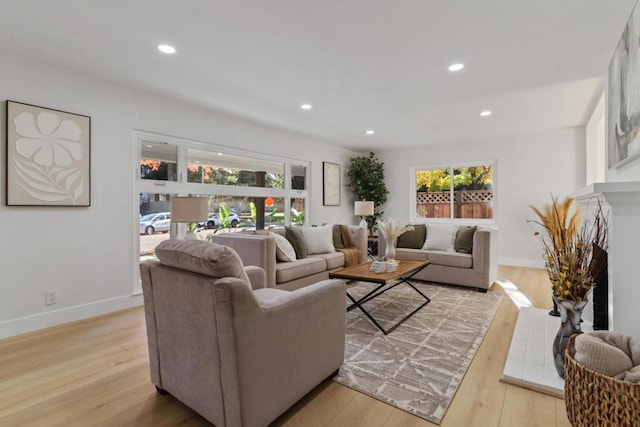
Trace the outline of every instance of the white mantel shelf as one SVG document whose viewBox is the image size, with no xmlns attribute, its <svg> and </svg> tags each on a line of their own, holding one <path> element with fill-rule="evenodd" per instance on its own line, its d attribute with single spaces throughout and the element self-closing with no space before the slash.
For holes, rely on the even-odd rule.
<svg viewBox="0 0 640 427">
<path fill-rule="evenodd" d="M 594 183 L 577 191 L 573 196 L 578 202 L 583 203 L 601 196 L 607 204 L 613 201 L 614 203 L 633 204 L 640 202 L 640 182 L 635 181 L 633 182 L 620 182 Z"/>
<path fill-rule="evenodd" d="M 609 286 L 609 329 L 629 334 L 640 338 L 640 182 L 609 182 L 607 183 L 594 183 L 576 192 L 574 197 L 583 207 L 584 211 L 589 211 L 599 200 L 610 213 L 608 264 Z M 584 218 L 588 218 L 588 214 L 584 214 Z"/>
</svg>

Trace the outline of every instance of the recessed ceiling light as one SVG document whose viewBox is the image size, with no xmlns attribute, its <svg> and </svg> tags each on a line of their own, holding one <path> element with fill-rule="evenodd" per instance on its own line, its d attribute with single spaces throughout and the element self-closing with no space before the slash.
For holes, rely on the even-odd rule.
<svg viewBox="0 0 640 427">
<path fill-rule="evenodd" d="M 222 156 L 224 154 L 222 152 L 218 152 L 218 156 Z"/>
<path fill-rule="evenodd" d="M 371 135 L 375 134 L 375 131 L 373 130 L 367 130 L 366 133 L 367 135 Z"/>
<path fill-rule="evenodd" d="M 485 110 L 485 111 L 480 112 L 480 116 L 485 117 L 487 117 L 491 115 L 492 113 L 493 112 L 489 110 Z"/>
<path fill-rule="evenodd" d="M 165 44 L 162 44 L 158 45 L 158 50 L 166 54 L 174 54 L 176 51 L 175 47 Z"/>
<path fill-rule="evenodd" d="M 152 148 L 154 147 L 150 144 L 147 144 L 146 147 L 148 148 Z"/>
<path fill-rule="evenodd" d="M 460 63 L 456 63 L 451 65 L 448 67 L 448 70 L 453 72 L 462 70 L 464 68 L 464 64 Z"/>
<path fill-rule="evenodd" d="M 302 104 L 301 107 L 303 110 L 308 110 L 312 108 L 312 105 L 310 104 Z"/>
</svg>

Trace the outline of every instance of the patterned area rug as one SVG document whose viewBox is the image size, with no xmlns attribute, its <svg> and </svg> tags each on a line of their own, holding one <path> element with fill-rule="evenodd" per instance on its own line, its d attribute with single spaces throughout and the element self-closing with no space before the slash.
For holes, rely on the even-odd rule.
<svg viewBox="0 0 640 427">
<path fill-rule="evenodd" d="M 473 289 L 441 285 L 416 281 L 414 285 L 432 300 L 403 324 L 386 336 L 357 308 L 347 313 L 346 355 L 344 364 L 335 380 L 340 383 L 423 418 L 439 424 L 479 346 L 502 299 L 502 295 L 480 293 Z M 421 304 L 422 298 L 407 285 L 402 284 L 363 305 L 385 329 Z M 351 295 L 363 295 L 372 289 L 369 283 L 356 282 L 347 286 Z"/>
</svg>

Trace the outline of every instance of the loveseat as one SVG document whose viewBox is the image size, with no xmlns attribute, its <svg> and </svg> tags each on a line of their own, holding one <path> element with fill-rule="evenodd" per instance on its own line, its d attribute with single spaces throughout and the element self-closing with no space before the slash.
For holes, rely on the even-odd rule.
<svg viewBox="0 0 640 427">
<path fill-rule="evenodd" d="M 430 260 L 430 265 L 415 275 L 415 279 L 477 288 L 480 291 L 486 292 L 497 278 L 497 230 L 485 228 L 444 224 L 414 224 L 414 231 L 409 231 L 399 236 L 396 246 L 396 259 Z M 379 236 L 378 245 L 378 252 L 382 257 L 385 253 L 387 243 L 383 236 Z"/>
<path fill-rule="evenodd" d="M 335 228 L 329 225 L 318 227 L 303 227 L 279 228 L 257 232 L 245 233 L 241 232 L 216 234 L 212 237 L 212 242 L 233 248 L 240 256 L 244 264 L 261 267 L 266 273 L 266 282 L 268 287 L 291 291 L 328 278 L 329 272 L 345 267 L 346 260 L 345 253 L 335 249 L 338 237 L 334 235 Z M 312 247 L 311 252 L 288 261 L 278 261 L 279 255 L 279 245 L 283 243 L 283 238 L 291 231 L 302 231 L 307 237 L 307 243 Z M 364 227 L 344 225 L 344 229 L 353 248 L 358 250 L 358 263 L 367 262 L 367 231 Z"/>
</svg>

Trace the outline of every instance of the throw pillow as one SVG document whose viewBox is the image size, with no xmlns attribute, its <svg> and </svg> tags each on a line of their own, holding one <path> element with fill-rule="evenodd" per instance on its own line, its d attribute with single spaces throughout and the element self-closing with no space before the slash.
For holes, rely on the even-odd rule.
<svg viewBox="0 0 640 427">
<path fill-rule="evenodd" d="M 330 224 L 326 226 L 314 227 L 301 227 L 302 234 L 307 248 L 307 254 L 321 254 L 335 252 L 335 249 L 333 243 L 333 228 Z"/>
<path fill-rule="evenodd" d="M 294 248 L 288 240 L 283 236 L 279 234 L 271 232 L 269 235 L 273 236 L 275 241 L 276 247 L 276 257 L 277 261 L 284 262 L 288 262 L 295 261 L 296 257 L 296 253 Z"/>
<path fill-rule="evenodd" d="M 422 249 L 429 250 L 436 250 L 454 252 L 454 243 L 456 235 L 457 227 L 458 226 L 445 224 L 427 224 L 427 234 L 425 242 Z"/>
<path fill-rule="evenodd" d="M 341 249 L 345 247 L 342 237 L 342 226 L 339 224 L 334 224 L 332 230 L 333 240 L 333 244 L 335 249 Z"/>
<path fill-rule="evenodd" d="M 235 277 L 243 280 L 250 286 L 249 278 L 244 270 L 242 260 L 235 250 L 229 247 L 201 240 L 181 240 L 170 239 L 161 242 L 156 248 L 156 256 L 161 264 L 214 277 Z"/>
<path fill-rule="evenodd" d="M 414 226 L 414 231 L 408 231 L 399 236 L 397 242 L 396 247 L 400 248 L 421 249 L 423 246 L 426 239 L 426 224 L 418 224 Z"/>
<path fill-rule="evenodd" d="M 285 226 L 285 236 L 287 240 L 291 243 L 294 248 L 296 254 L 296 258 L 299 259 L 305 258 L 307 254 L 307 249 L 304 237 L 300 228 L 296 227 L 291 227 Z"/>
<path fill-rule="evenodd" d="M 477 229 L 477 226 L 464 226 L 458 228 L 456 235 L 454 246 L 455 251 L 459 253 L 470 254 L 472 253 L 473 245 L 473 236 Z"/>
</svg>

